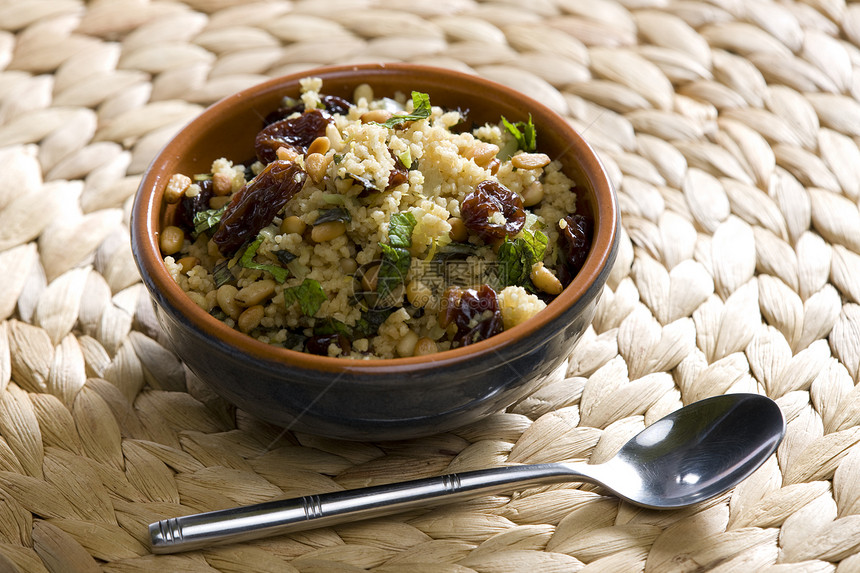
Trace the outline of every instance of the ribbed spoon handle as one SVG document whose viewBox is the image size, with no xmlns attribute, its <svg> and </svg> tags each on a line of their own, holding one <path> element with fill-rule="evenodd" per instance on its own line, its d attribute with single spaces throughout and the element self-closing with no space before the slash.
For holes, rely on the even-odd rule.
<svg viewBox="0 0 860 573">
<path fill-rule="evenodd" d="M 501 493 L 524 486 L 567 481 L 592 481 L 578 471 L 573 464 L 535 464 L 473 471 L 384 485 L 269 502 L 248 506 L 167 519 L 149 525 L 153 553 L 164 554 L 196 549 L 224 543 L 244 541 L 312 528 L 327 526 L 395 513 L 414 508 L 466 498 Z"/>
</svg>

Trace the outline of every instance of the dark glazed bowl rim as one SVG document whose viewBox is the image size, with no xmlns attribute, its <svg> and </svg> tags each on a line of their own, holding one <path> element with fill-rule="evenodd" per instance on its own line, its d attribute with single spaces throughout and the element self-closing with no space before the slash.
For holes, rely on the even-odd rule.
<svg viewBox="0 0 860 573">
<path fill-rule="evenodd" d="M 392 376 L 405 382 L 409 375 L 439 367 L 450 368 L 466 361 L 500 359 L 502 350 L 509 357 L 517 354 L 513 346 L 524 341 L 546 338 L 559 319 L 595 286 L 612 262 L 619 224 L 617 202 L 609 177 L 594 151 L 566 120 L 539 102 L 505 86 L 483 78 L 448 69 L 410 64 L 365 64 L 316 68 L 267 81 L 227 97 L 210 106 L 181 130 L 156 156 L 143 175 L 132 209 L 131 226 L 132 251 L 145 285 L 161 307 L 169 311 L 198 332 L 232 354 L 247 354 L 248 358 L 273 362 L 323 374 L 343 373 Z M 321 77 L 324 85 L 359 76 L 372 86 L 374 78 L 403 76 L 405 92 L 409 77 L 420 77 L 422 81 L 436 81 L 440 86 L 451 85 L 464 86 L 493 100 L 504 99 L 531 113 L 539 134 L 545 129 L 553 129 L 569 142 L 569 150 L 591 188 L 595 223 L 591 250 L 581 270 L 568 287 L 542 311 L 527 321 L 490 338 L 471 345 L 422 357 L 366 360 L 324 357 L 277 347 L 264 343 L 231 328 L 197 306 L 171 277 L 162 260 L 158 243 L 164 185 L 172 174 L 166 171 L 170 158 L 181 157 L 184 149 L 206 125 L 221 114 L 228 113 L 242 101 L 296 86 L 299 80 L 308 76 Z"/>
</svg>

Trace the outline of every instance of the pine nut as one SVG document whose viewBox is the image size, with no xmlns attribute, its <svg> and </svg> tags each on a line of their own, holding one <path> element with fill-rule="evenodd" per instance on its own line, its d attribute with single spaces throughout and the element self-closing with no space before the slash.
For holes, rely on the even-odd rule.
<svg viewBox="0 0 860 573">
<path fill-rule="evenodd" d="M 340 263 L 341 269 L 344 274 L 348 275 L 352 275 L 357 271 L 358 267 L 357 262 L 353 259 L 342 259 Z"/>
<path fill-rule="evenodd" d="M 164 200 L 170 204 L 174 204 L 180 201 L 186 190 L 191 184 L 191 178 L 183 174 L 177 173 L 172 175 L 165 188 L 164 195 Z"/>
<path fill-rule="evenodd" d="M 542 184 L 538 181 L 535 181 L 523 190 L 522 193 L 523 207 L 529 207 L 538 204 L 543 198 L 544 192 Z"/>
<path fill-rule="evenodd" d="M 259 325 L 265 314 L 264 306 L 260 305 L 255 305 L 244 310 L 239 316 L 237 321 L 240 331 L 247 334 Z"/>
<path fill-rule="evenodd" d="M 396 346 L 396 351 L 399 356 L 404 357 L 412 356 L 415 350 L 419 337 L 414 331 L 408 330 L 398 342 Z"/>
<path fill-rule="evenodd" d="M 479 141 L 470 148 L 466 150 L 463 156 L 468 159 L 473 159 L 476 164 L 481 167 L 487 167 L 497 155 L 500 149 L 497 145 Z"/>
<path fill-rule="evenodd" d="M 307 150 L 307 156 L 315 153 L 324 154 L 330 149 L 331 143 L 327 136 L 320 136 L 315 139 L 309 146 Z"/>
<path fill-rule="evenodd" d="M 238 290 L 235 286 L 227 284 L 228 285 L 222 285 L 217 291 L 216 299 L 219 307 L 229 316 L 235 320 L 238 318 L 242 310 L 241 308 L 235 299 Z"/>
<path fill-rule="evenodd" d="M 544 167 L 550 163 L 550 158 L 546 154 L 540 153 L 522 153 L 511 158 L 512 165 L 518 169 L 534 169 Z"/>
<path fill-rule="evenodd" d="M 428 304 L 432 295 L 432 290 L 419 280 L 413 279 L 406 287 L 406 295 L 407 299 L 411 305 L 417 308 L 423 308 Z"/>
<path fill-rule="evenodd" d="M 314 226 L 311 232 L 311 239 L 317 243 L 328 242 L 344 234 L 346 230 L 345 222 L 339 221 L 330 221 Z"/>
<path fill-rule="evenodd" d="M 361 278 L 362 286 L 365 292 L 375 292 L 377 288 L 378 276 L 380 265 L 376 263 L 376 265 L 366 268 L 363 273 Z"/>
<path fill-rule="evenodd" d="M 533 265 L 530 275 L 532 281 L 536 287 L 545 292 L 552 295 L 558 295 L 562 290 L 562 285 L 558 278 L 548 269 L 544 266 L 543 262 L 538 262 Z"/>
<path fill-rule="evenodd" d="M 183 245 L 185 237 L 184 232 L 179 227 L 173 226 L 167 226 L 162 230 L 159 242 L 161 250 L 164 255 L 171 255 L 180 251 Z"/>
<path fill-rule="evenodd" d="M 383 109 L 377 109 L 375 110 L 371 110 L 362 114 L 360 118 L 363 123 L 375 122 L 378 123 L 383 123 L 392 117 L 391 112 Z"/>
<path fill-rule="evenodd" d="M 235 296 L 235 300 L 240 306 L 249 307 L 260 304 L 265 300 L 273 295 L 275 290 L 275 282 L 270 279 L 263 279 L 250 284 L 239 290 Z"/>
<path fill-rule="evenodd" d="M 276 150 L 276 154 L 279 160 L 294 161 L 300 156 L 294 149 L 282 146 Z"/>
<path fill-rule="evenodd" d="M 315 183 L 321 182 L 325 176 L 329 163 L 333 157 L 324 155 L 320 153 L 311 153 L 305 159 L 305 169 Z"/>
<path fill-rule="evenodd" d="M 281 224 L 280 229 L 282 233 L 289 234 L 295 233 L 300 235 L 304 233 L 307 225 L 297 216 L 289 216 L 284 218 Z"/>
<path fill-rule="evenodd" d="M 416 356 L 423 356 L 435 353 L 438 351 L 437 343 L 430 338 L 426 337 L 422 337 L 417 341 L 413 355 Z"/>
<path fill-rule="evenodd" d="M 198 258 L 191 256 L 187 256 L 179 259 L 177 262 L 182 268 L 182 272 L 186 274 L 192 269 L 199 264 L 200 264 L 200 260 Z"/>
<path fill-rule="evenodd" d="M 463 220 L 457 217 L 450 217 L 448 222 L 451 228 L 449 235 L 453 242 L 465 242 L 468 238 L 468 231 Z"/>
<path fill-rule="evenodd" d="M 343 139 L 338 129 L 334 123 L 329 123 L 326 127 L 326 135 L 327 139 L 329 139 L 331 147 L 336 151 L 340 151 L 344 146 Z"/>
<path fill-rule="evenodd" d="M 229 194 L 232 189 L 232 175 L 224 172 L 218 172 L 213 175 L 213 191 L 216 196 L 224 196 Z"/>
</svg>

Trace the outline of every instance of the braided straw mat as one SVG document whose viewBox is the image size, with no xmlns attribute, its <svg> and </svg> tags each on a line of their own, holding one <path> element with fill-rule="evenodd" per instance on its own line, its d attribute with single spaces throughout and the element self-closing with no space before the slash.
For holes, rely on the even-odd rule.
<svg viewBox="0 0 860 573">
<path fill-rule="evenodd" d="M 860 572 L 860 7 L 840 0 L 771 1 L 719 0 L 432 0 L 279 0 L 249 3 L 234 0 L 0 0 L 0 446 L 0 570 L 29 572 L 242 571 L 289 572 L 725 571 Z M 598 150 L 618 189 L 624 228 L 619 256 L 590 330 L 553 381 L 506 411 L 451 433 L 398 443 L 347 443 L 289 432 L 261 423 L 223 402 L 187 371 L 162 340 L 132 258 L 127 221 L 139 177 L 155 153 L 181 126 L 218 98 L 271 77 L 328 63 L 415 61 L 466 70 L 517 88 L 564 114 Z M 150 556 L 145 525 L 160 518 L 281 498 L 513 463 L 607 459 L 628 437 L 683 403 L 734 391 L 763 393 L 779 401 L 787 421 L 787 434 L 777 453 L 744 484 L 716 499 L 682 511 L 643 511 L 582 484 L 562 484 L 365 522 L 173 556 Z"/>
</svg>

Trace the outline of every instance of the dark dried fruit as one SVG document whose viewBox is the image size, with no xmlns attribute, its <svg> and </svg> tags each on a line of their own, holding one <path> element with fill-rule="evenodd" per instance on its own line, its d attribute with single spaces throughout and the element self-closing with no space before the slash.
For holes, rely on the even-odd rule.
<svg viewBox="0 0 860 573">
<path fill-rule="evenodd" d="M 387 186 L 385 189 L 387 191 L 405 183 L 408 181 L 408 170 L 404 165 L 399 157 L 389 150 L 394 161 L 394 169 L 390 170 Z"/>
<path fill-rule="evenodd" d="M 307 177 L 306 172 L 293 162 L 277 160 L 267 165 L 263 171 L 234 195 L 223 216 L 219 227 L 212 239 L 223 255 L 228 257 L 235 253 L 244 243 L 254 238 L 262 228 L 270 224 L 276 215 L 293 196 L 301 190 Z"/>
<path fill-rule="evenodd" d="M 212 179 L 207 179 L 202 181 L 197 182 L 201 190 L 197 195 L 190 197 L 184 194 L 179 202 L 176 217 L 176 223 L 189 233 L 195 229 L 194 221 L 194 216 L 198 213 L 209 209 L 209 201 L 214 195 Z"/>
<path fill-rule="evenodd" d="M 343 334 L 334 333 L 330 334 L 314 335 L 307 339 L 306 344 L 306 348 L 309 353 L 322 356 L 328 356 L 328 348 L 333 343 L 338 345 L 341 349 L 342 353 L 346 355 L 350 353 L 351 349 L 351 345 L 349 339 Z"/>
<path fill-rule="evenodd" d="M 332 114 L 339 114 L 344 115 L 348 113 L 351 103 L 345 99 L 337 96 L 329 95 L 320 95 L 320 100 L 325 107 L 326 111 Z M 264 125 L 266 126 L 286 118 L 295 113 L 304 111 L 305 107 L 303 102 L 299 100 L 293 105 L 280 107 L 267 115 L 264 121 Z"/>
<path fill-rule="evenodd" d="M 494 290 L 488 285 L 484 284 L 476 289 L 462 289 L 456 286 L 448 288 L 443 296 L 443 305 L 439 315 L 439 323 L 444 329 L 453 323 L 457 329 L 451 341 L 457 346 L 465 346 L 488 338 L 503 331 L 503 325 L 501 313 L 497 296 Z"/>
<path fill-rule="evenodd" d="M 462 218 L 467 229 L 476 234 L 489 244 L 502 240 L 506 237 L 513 237 L 521 231 L 525 222 L 525 215 L 521 198 L 501 184 L 492 180 L 484 180 L 475 189 L 465 197 L 460 209 Z M 500 213 L 504 217 L 504 222 L 493 222 L 492 219 L 496 213 Z"/>
<path fill-rule="evenodd" d="M 567 286 L 581 269 L 588 255 L 591 245 L 593 233 L 593 222 L 582 215 L 575 214 L 564 217 L 566 225 L 563 229 L 559 224 L 559 231 L 558 246 L 561 250 L 563 259 L 559 274 L 559 278 L 564 286 Z"/>
<path fill-rule="evenodd" d="M 277 159 L 277 148 L 284 147 L 292 149 L 299 154 L 305 154 L 309 145 L 318 137 L 325 135 L 327 126 L 332 120 L 328 114 L 318 110 L 311 110 L 295 118 L 278 121 L 267 126 L 258 133 L 255 139 L 255 151 L 259 160 L 264 163 L 268 163 Z"/>
</svg>

